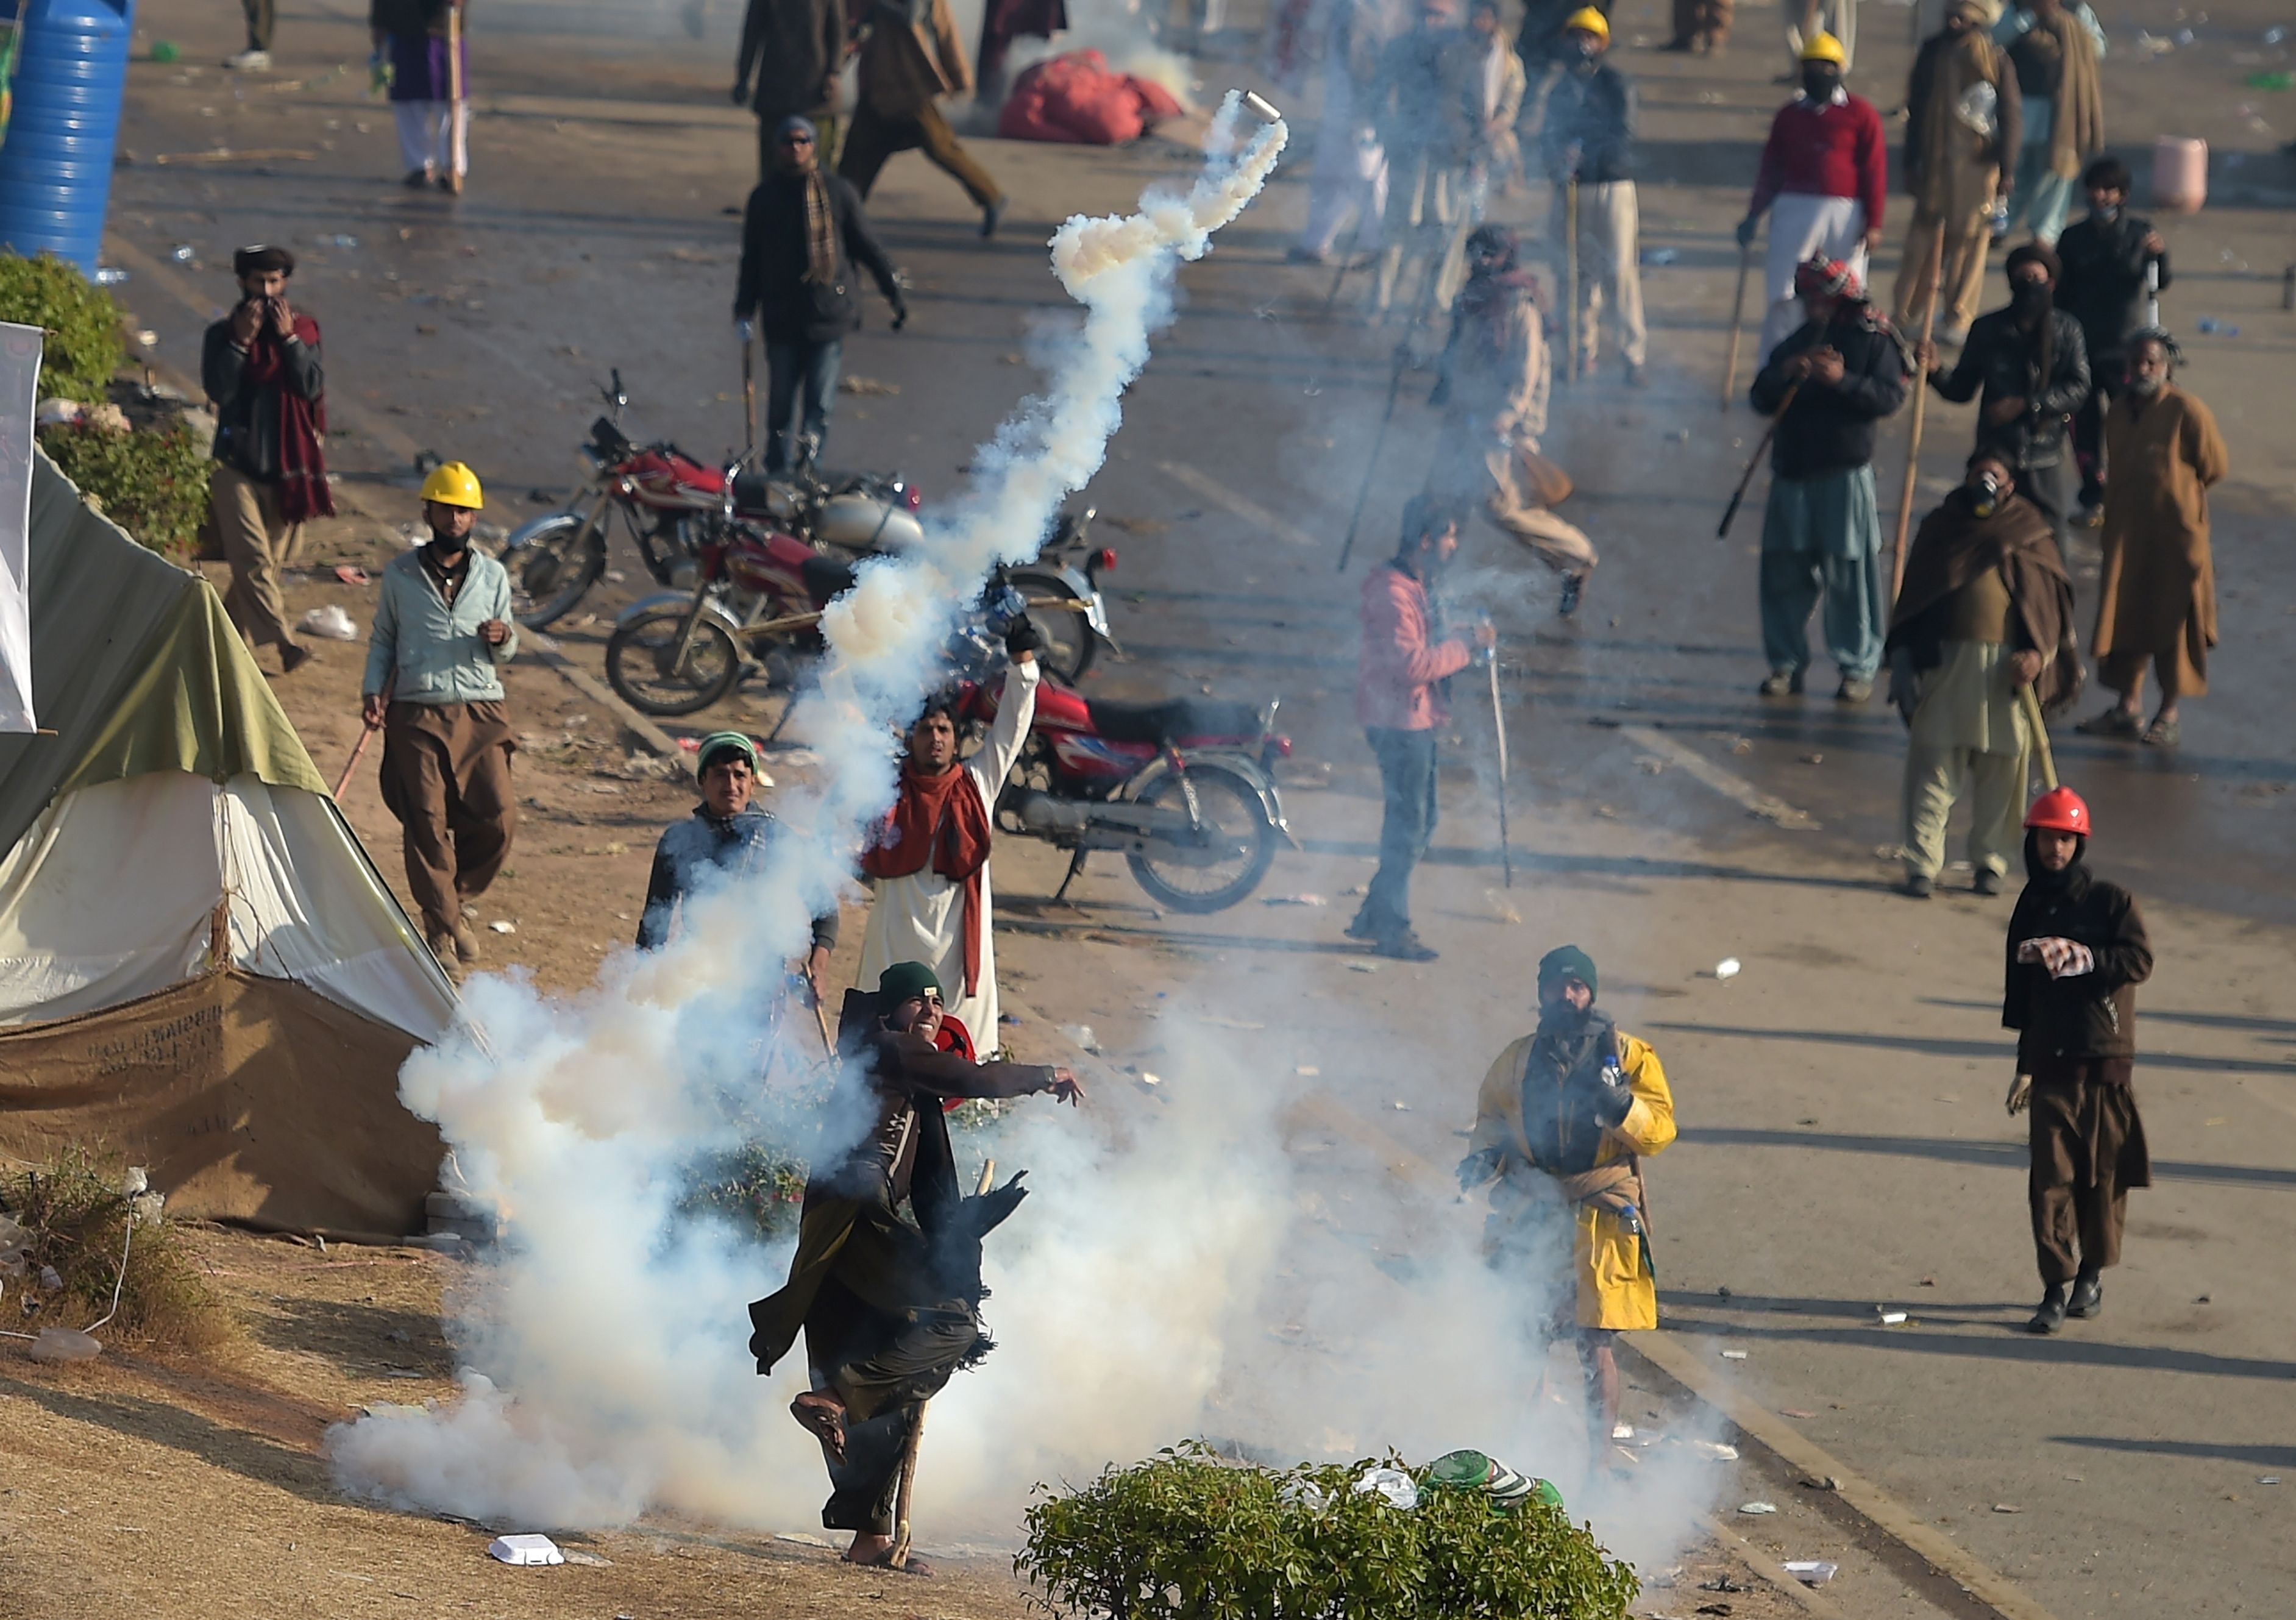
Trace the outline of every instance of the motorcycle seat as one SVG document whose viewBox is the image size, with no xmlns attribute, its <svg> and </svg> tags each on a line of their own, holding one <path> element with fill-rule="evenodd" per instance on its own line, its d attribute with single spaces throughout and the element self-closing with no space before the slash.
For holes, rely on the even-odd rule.
<svg viewBox="0 0 2296 1620">
<path fill-rule="evenodd" d="M 804 560 L 800 566 L 801 582 L 816 603 L 824 604 L 851 588 L 856 581 L 853 567 L 816 552 Z"/>
<path fill-rule="evenodd" d="M 1262 734 L 1262 711 L 1259 707 L 1241 701 L 1185 698 L 1145 703 L 1093 698 L 1086 701 L 1095 729 L 1104 740 L 1164 745 L 1213 740 L 1256 741 Z"/>
</svg>

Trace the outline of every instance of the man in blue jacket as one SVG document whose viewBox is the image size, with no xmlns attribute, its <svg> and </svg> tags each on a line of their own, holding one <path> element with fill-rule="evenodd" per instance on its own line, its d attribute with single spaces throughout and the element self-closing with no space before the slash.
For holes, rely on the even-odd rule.
<svg viewBox="0 0 2296 1620">
<path fill-rule="evenodd" d="M 509 757 L 514 745 L 498 670 L 517 650 L 509 578 L 501 564 L 468 544 L 483 497 L 479 480 L 465 464 L 450 462 L 432 470 L 421 491 L 431 540 L 397 557 L 384 571 L 363 686 L 363 720 L 385 734 L 380 780 L 384 804 L 401 822 L 408 886 L 420 911 L 426 939 L 441 961 L 472 962 L 479 955 L 478 939 L 463 916 L 463 904 L 487 889 L 508 855 L 517 818 Z"/>
</svg>

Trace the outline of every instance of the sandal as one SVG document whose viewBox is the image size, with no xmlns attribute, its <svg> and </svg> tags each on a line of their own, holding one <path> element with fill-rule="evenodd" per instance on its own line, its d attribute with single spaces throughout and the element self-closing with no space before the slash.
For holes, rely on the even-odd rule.
<svg viewBox="0 0 2296 1620">
<path fill-rule="evenodd" d="M 2180 723 L 2175 720 L 2162 720 L 2156 718 L 2143 729 L 2139 740 L 2145 745 L 2161 748 L 2174 748 L 2179 743 L 2181 735 Z"/>
<path fill-rule="evenodd" d="M 821 1443 L 832 1459 L 841 1465 L 846 1460 L 844 1424 L 845 1411 L 841 1403 L 822 1392 L 808 1391 L 799 1394 L 789 1407 L 792 1417 Z"/>
<path fill-rule="evenodd" d="M 2144 729 L 2137 716 L 2114 705 L 2090 719 L 2079 722 L 2074 729 L 2083 734 L 2129 739 L 2140 738 Z"/>
</svg>

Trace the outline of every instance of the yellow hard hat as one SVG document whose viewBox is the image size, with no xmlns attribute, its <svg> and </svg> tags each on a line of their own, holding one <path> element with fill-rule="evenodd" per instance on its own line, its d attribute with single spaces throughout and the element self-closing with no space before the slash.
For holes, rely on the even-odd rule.
<svg viewBox="0 0 2296 1620">
<path fill-rule="evenodd" d="M 448 462 L 437 466 L 426 478 L 420 493 L 422 501 L 475 510 L 483 508 L 484 501 L 480 483 L 471 469 L 461 462 Z"/>
<path fill-rule="evenodd" d="M 1812 36 L 1804 45 L 1800 54 L 1800 61 L 1807 62 L 1814 61 L 1830 63 L 1837 67 L 1846 67 L 1846 53 L 1840 40 L 1829 32 L 1820 31 Z"/>
<path fill-rule="evenodd" d="M 1580 31 L 1588 33 L 1607 44 L 1610 39 L 1610 26 L 1603 12 L 1589 4 L 1569 15 L 1563 25 L 1563 32 Z"/>
</svg>

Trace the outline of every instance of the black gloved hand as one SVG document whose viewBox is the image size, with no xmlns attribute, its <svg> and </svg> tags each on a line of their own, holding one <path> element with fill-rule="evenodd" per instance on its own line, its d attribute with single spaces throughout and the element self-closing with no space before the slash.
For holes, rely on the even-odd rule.
<svg viewBox="0 0 2296 1620">
<path fill-rule="evenodd" d="M 749 88 L 746 82 L 737 82 L 731 87 L 730 99 L 734 105 L 738 106 L 745 104 L 749 96 Z"/>
<path fill-rule="evenodd" d="M 1041 654 L 1046 644 L 1045 636 L 1030 617 L 1023 613 L 1013 621 L 1005 633 L 1005 647 L 1008 656 L 1016 660 L 1023 653 L 1033 655 Z"/>
<path fill-rule="evenodd" d="M 1759 216 L 1750 214 L 1742 219 L 1735 228 L 1735 238 L 1742 250 L 1751 249 L 1758 233 Z"/>
<path fill-rule="evenodd" d="M 1593 1110 L 1596 1122 L 1606 1129 L 1615 1128 L 1621 1125 L 1631 1109 L 1634 1100 L 1631 1090 L 1621 1076 L 1615 1084 L 1606 1080 L 1600 1089 Z"/>
<path fill-rule="evenodd" d="M 892 315 L 890 329 L 896 332 L 902 331 L 909 316 L 909 309 L 905 299 L 897 295 L 890 302 Z"/>
<path fill-rule="evenodd" d="M 1470 1191 L 1496 1178 L 1499 1174 L 1504 1156 L 1504 1149 L 1491 1148 L 1463 1158 L 1456 1169 L 1462 1192 Z"/>
</svg>

